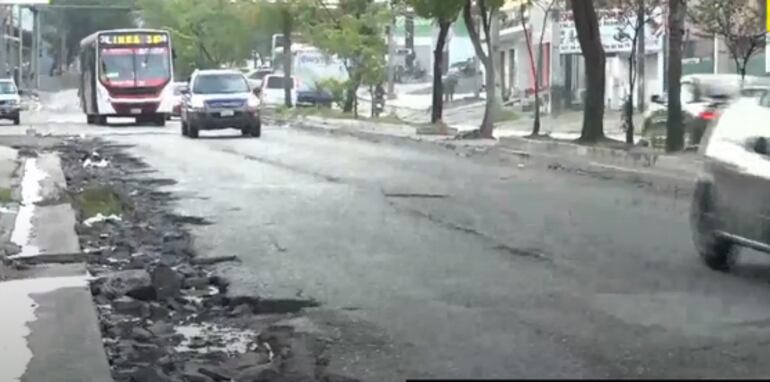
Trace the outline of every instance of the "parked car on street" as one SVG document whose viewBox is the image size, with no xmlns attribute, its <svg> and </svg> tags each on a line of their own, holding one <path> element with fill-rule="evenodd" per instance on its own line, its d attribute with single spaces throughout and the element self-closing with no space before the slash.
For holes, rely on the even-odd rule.
<svg viewBox="0 0 770 382">
<path fill-rule="evenodd" d="M 297 87 L 297 106 L 308 106 L 331 107 L 334 101 L 334 98 L 332 94 L 329 90 L 307 84 L 299 80 Z"/>
<path fill-rule="evenodd" d="M 770 90 L 770 86 L 755 85 L 753 86 L 744 86 L 740 91 L 740 97 L 761 98 L 766 93 Z"/>
<path fill-rule="evenodd" d="M 185 82 L 175 82 L 174 85 L 173 98 L 174 96 L 174 105 L 171 112 L 168 117 L 168 119 L 175 117 L 181 117 L 181 110 L 183 102 L 183 97 L 182 93 L 188 88 L 188 84 Z"/>
<path fill-rule="evenodd" d="M 285 96 L 284 81 L 286 77 L 282 74 L 273 74 L 264 76 L 263 85 L 260 91 L 261 103 L 262 105 L 270 107 L 277 107 L 285 104 Z M 298 86 L 298 82 L 296 78 L 292 76 L 291 78 L 292 84 L 292 89 L 291 93 L 293 106 L 298 104 L 297 99 L 298 93 L 296 90 Z"/>
<path fill-rule="evenodd" d="M 257 137 L 261 136 L 261 120 L 259 111 L 260 99 L 252 92 L 244 75 L 236 70 L 200 70 L 194 72 L 191 78 L 189 89 L 183 92 L 184 96 L 184 103 L 182 109 L 181 135 L 197 139 L 200 130 L 207 130 L 231 128 L 240 129 L 243 135 Z"/>
<path fill-rule="evenodd" d="M 715 121 L 721 110 L 732 100 L 741 95 L 741 79 L 739 75 L 723 74 L 696 74 L 684 76 L 681 81 L 681 100 L 686 144 L 690 146 L 698 146 L 707 128 Z M 667 106 L 668 102 L 665 95 L 652 95 L 652 103 L 645 113 L 641 135 L 651 141 L 658 137 L 664 137 L 666 132 Z M 770 84 L 770 80 L 762 77 L 746 76 L 742 87 L 752 89 Z"/>
<path fill-rule="evenodd" d="M 747 98 L 739 100 L 724 109 L 716 124 L 707 131 L 700 149 L 703 155 L 705 166 L 696 183 L 692 202 L 690 218 L 692 234 L 696 249 L 707 266 L 716 270 L 729 270 L 737 260 L 739 247 L 747 247 L 770 253 L 770 130 L 766 127 L 770 118 L 770 97 L 766 93 L 759 100 Z"/>
<path fill-rule="evenodd" d="M 11 79 L 0 79 L 0 119 L 12 120 L 15 125 L 20 125 L 21 100 L 18 88 L 16 87 L 15 82 Z"/>
<path fill-rule="evenodd" d="M 272 68 L 261 67 L 261 68 L 255 69 L 247 73 L 246 77 L 252 89 L 257 89 L 261 88 L 264 77 L 274 72 Z"/>
</svg>

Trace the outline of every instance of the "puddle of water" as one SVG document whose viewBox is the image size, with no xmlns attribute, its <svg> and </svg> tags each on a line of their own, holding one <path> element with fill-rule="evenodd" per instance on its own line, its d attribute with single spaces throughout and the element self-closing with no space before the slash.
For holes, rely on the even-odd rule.
<svg viewBox="0 0 770 382">
<path fill-rule="evenodd" d="M 29 158 L 25 161 L 24 168 L 24 173 L 21 184 L 21 189 L 22 201 L 16 217 L 14 228 L 11 237 L 11 241 L 21 247 L 21 253 L 12 257 L 22 257 L 33 256 L 39 253 L 39 249 L 29 243 L 32 235 L 33 226 L 32 222 L 36 209 L 35 203 L 42 201 L 42 187 L 41 182 L 48 177 L 48 174 L 39 167 L 36 158 Z"/>
<path fill-rule="evenodd" d="M 48 293 L 62 288 L 87 286 L 88 276 L 42 278 L 15 280 L 0 283 L 0 300 L 3 304 L 3 312 L 0 316 L 0 358 L 3 365 L 0 369 L 0 381 L 18 381 L 23 375 L 32 356 L 31 350 L 28 345 L 26 337 L 30 334 L 29 323 L 36 320 L 35 310 L 37 306 L 31 296 L 33 294 Z"/>
<path fill-rule="evenodd" d="M 213 324 L 203 323 L 205 324 L 192 324 L 175 327 L 175 332 L 185 337 L 180 344 L 174 349 L 180 352 L 196 352 L 202 354 L 219 351 L 229 354 L 242 354 L 255 349 L 257 346 L 257 339 L 258 333 L 251 330 L 245 330 L 218 326 Z M 195 344 L 205 341 L 205 345 L 201 346 Z"/>
</svg>

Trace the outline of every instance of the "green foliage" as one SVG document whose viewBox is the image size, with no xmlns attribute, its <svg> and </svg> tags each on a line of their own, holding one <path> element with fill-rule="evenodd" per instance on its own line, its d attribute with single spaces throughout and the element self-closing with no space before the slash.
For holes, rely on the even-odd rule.
<svg viewBox="0 0 770 382">
<path fill-rule="evenodd" d="M 349 86 L 348 81 L 341 81 L 337 79 L 331 78 L 327 78 L 329 79 L 324 79 L 318 82 L 317 85 L 320 89 L 326 90 L 330 92 L 334 101 L 341 109 L 344 105 L 345 93 Z"/>
<path fill-rule="evenodd" d="M 12 191 L 10 188 L 4 187 L 0 187 L 0 203 L 10 203 L 14 201 Z"/>
<path fill-rule="evenodd" d="M 387 7 L 371 0 L 340 0 L 338 8 L 334 9 L 322 7 L 307 6 L 301 10 L 300 16 L 302 21 L 299 25 L 300 31 L 310 43 L 328 54 L 336 55 L 345 62 L 350 79 L 351 88 L 360 85 L 375 85 L 385 80 L 386 74 L 386 63 L 385 56 L 387 48 L 383 33 L 386 25 L 390 22 L 391 15 Z"/>
<path fill-rule="evenodd" d="M 176 54 L 176 66 L 178 74 L 183 75 L 189 74 L 194 68 L 210 68 L 230 64 L 240 64 L 252 54 L 252 27 L 258 23 L 261 12 L 266 8 L 255 2 L 234 2 L 227 0 L 139 0 L 142 18 L 147 26 L 166 29 L 171 32 Z"/>
<path fill-rule="evenodd" d="M 60 52 L 62 35 L 65 39 L 65 49 L 67 53 L 66 64 L 73 62 L 79 51 L 79 44 L 82 39 L 99 30 L 135 27 L 135 18 L 129 9 L 120 9 L 42 8 L 40 16 L 42 28 L 41 36 L 50 46 L 50 53 L 58 58 Z M 52 0 L 51 5 L 63 4 L 70 5 L 89 5 L 133 8 L 136 0 Z"/>
<path fill-rule="evenodd" d="M 120 196 L 112 189 L 106 186 L 94 184 L 90 184 L 79 193 L 73 196 L 73 204 L 78 211 L 80 211 L 84 219 L 92 217 L 99 214 L 108 215 L 121 215 L 132 210 L 131 206 L 124 203 Z"/>
<path fill-rule="evenodd" d="M 455 21 L 466 2 L 466 0 L 406 0 L 408 4 L 412 7 L 416 14 L 420 17 L 434 19 L 438 22 L 451 22 Z"/>
</svg>

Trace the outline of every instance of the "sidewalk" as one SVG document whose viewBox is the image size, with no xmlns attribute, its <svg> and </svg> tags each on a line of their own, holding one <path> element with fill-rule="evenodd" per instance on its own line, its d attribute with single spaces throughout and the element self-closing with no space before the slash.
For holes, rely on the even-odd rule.
<svg viewBox="0 0 770 382">
<path fill-rule="evenodd" d="M 56 154 L 45 153 L 18 157 L 16 150 L 0 147 L 0 187 L 13 186 L 13 200 L 4 200 L 0 215 L 5 253 L 0 253 L 0 300 L 4 305 L 0 323 L 0 381 L 27 381 L 108 382 L 112 379 L 102 344 L 102 340 L 88 282 L 89 278 L 84 263 L 72 263 L 73 256 L 80 255 L 80 248 L 75 229 L 75 214 L 69 204 L 60 202 L 66 182 Z"/>
<path fill-rule="evenodd" d="M 355 137 L 379 142 L 385 140 L 395 142 L 413 141 L 437 144 L 457 150 L 459 155 L 467 155 L 461 150 L 482 151 L 494 149 L 502 153 L 519 157 L 537 157 L 602 173 L 611 173 L 635 182 L 660 183 L 673 190 L 685 190 L 690 189 L 701 162 L 696 153 L 685 153 L 670 155 L 650 148 L 636 147 L 631 149 L 581 145 L 571 141 L 579 138 L 582 113 L 563 114 L 557 118 L 545 117 L 542 127 L 544 132 L 558 130 L 546 138 L 538 139 L 529 138 L 531 122 L 524 119 L 497 124 L 494 134 L 497 140 L 456 140 L 453 135 L 420 134 L 417 126 L 410 124 L 399 124 L 347 119 L 334 119 L 315 116 L 307 116 L 298 120 L 295 127 Z M 461 131 L 474 130 L 476 126 L 452 124 L 452 118 L 467 118 L 476 111 L 473 105 L 449 113 L 450 126 Z M 619 141 L 625 140 L 622 133 L 612 134 L 605 128 L 609 137 Z M 619 118 L 619 114 L 610 112 L 607 119 Z"/>
</svg>

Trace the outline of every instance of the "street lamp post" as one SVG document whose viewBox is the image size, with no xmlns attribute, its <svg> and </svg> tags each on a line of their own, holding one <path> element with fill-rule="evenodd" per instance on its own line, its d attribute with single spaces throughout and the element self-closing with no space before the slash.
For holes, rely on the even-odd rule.
<svg viewBox="0 0 770 382">
<path fill-rule="evenodd" d="M 8 24 L 7 22 L 8 6 L 3 6 L 0 10 L 0 76 L 5 77 L 7 70 L 7 46 L 6 29 Z"/>
</svg>

